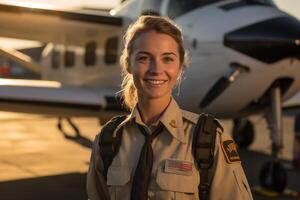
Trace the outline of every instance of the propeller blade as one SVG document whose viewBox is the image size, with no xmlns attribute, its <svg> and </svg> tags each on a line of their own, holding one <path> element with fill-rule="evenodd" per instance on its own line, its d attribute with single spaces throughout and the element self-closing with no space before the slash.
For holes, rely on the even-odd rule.
<svg viewBox="0 0 300 200">
<path fill-rule="evenodd" d="M 220 95 L 231 83 L 231 82 L 228 77 L 225 77 L 223 76 L 216 82 L 208 92 L 203 99 L 200 104 L 200 108 L 202 108 L 202 109 L 206 107 Z"/>
</svg>

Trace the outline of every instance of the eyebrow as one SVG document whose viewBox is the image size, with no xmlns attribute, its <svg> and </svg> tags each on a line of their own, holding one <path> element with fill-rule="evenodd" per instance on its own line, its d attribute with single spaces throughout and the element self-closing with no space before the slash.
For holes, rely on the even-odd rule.
<svg viewBox="0 0 300 200">
<path fill-rule="evenodd" d="M 140 51 L 136 53 L 136 55 L 141 54 L 151 55 L 152 54 L 146 51 Z M 162 54 L 164 56 L 169 55 L 173 55 L 177 57 L 177 55 L 175 53 L 171 52 L 166 52 Z"/>
</svg>

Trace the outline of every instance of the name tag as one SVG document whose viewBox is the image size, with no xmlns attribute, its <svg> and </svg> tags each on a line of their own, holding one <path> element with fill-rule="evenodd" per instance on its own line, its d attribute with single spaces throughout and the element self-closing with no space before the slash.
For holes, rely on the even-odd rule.
<svg viewBox="0 0 300 200">
<path fill-rule="evenodd" d="M 173 159 L 167 159 L 165 162 L 164 172 L 167 173 L 172 173 L 181 175 L 185 175 L 187 176 L 192 175 L 193 165 L 193 163 L 188 161 L 185 161 Z"/>
</svg>

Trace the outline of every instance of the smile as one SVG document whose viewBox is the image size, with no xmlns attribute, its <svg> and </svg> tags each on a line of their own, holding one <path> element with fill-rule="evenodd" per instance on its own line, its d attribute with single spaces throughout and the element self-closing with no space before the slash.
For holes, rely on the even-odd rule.
<svg viewBox="0 0 300 200">
<path fill-rule="evenodd" d="M 160 85 L 165 83 L 166 82 L 168 81 L 166 80 L 158 80 L 148 79 L 143 80 L 150 84 L 155 85 Z"/>
</svg>

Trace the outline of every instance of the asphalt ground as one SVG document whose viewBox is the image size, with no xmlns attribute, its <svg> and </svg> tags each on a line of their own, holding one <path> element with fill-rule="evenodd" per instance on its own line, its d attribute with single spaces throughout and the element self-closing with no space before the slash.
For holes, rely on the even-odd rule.
<svg viewBox="0 0 300 200">
<path fill-rule="evenodd" d="M 0 112 L 0 200 L 46 200 L 61 199 L 80 200 L 87 199 L 85 187 L 85 180 L 90 154 L 92 140 L 101 127 L 97 119 L 89 118 L 76 118 L 72 120 L 78 125 L 81 132 L 80 136 L 76 135 L 70 127 L 64 126 L 65 134 L 61 133 L 57 128 L 57 119 L 52 117 L 47 117 L 39 115 L 28 115 Z M 251 187 L 258 185 L 259 181 L 258 175 L 261 167 L 266 161 L 272 159 L 268 154 L 270 151 L 270 143 L 267 126 L 263 118 L 258 116 L 250 119 L 255 123 L 256 135 L 255 140 L 249 150 L 239 150 L 243 165 Z M 293 118 L 285 117 L 283 120 L 284 124 L 285 148 L 280 158 L 285 165 L 289 165 L 292 157 L 293 131 Z M 300 171 L 294 170 L 287 170 L 289 178 L 288 187 L 289 188 L 300 193 Z M 255 199 L 276 199 L 280 200 L 287 199 L 300 199 L 299 197 L 283 197 L 269 198 L 253 193 Z M 229 132 L 232 126 L 230 121 L 222 121 L 225 128 L 225 132 Z"/>
</svg>

